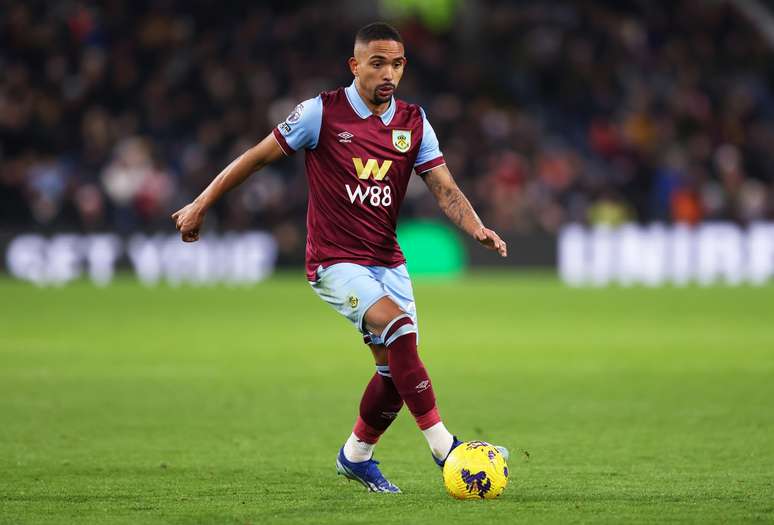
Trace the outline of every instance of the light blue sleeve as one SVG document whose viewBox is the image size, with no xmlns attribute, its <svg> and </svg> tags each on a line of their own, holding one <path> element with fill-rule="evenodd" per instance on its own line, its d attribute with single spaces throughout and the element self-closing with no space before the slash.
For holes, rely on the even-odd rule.
<svg viewBox="0 0 774 525">
<path fill-rule="evenodd" d="M 289 116 L 281 123 L 276 128 L 290 147 L 295 151 L 302 149 L 314 149 L 317 145 L 321 128 L 323 105 L 321 96 L 306 100 L 296 106 Z"/>
<path fill-rule="evenodd" d="M 433 129 L 422 108 L 423 124 L 423 134 L 418 154 L 415 163 L 415 167 L 442 156 L 442 153 L 439 147 L 439 142 Z"/>
</svg>

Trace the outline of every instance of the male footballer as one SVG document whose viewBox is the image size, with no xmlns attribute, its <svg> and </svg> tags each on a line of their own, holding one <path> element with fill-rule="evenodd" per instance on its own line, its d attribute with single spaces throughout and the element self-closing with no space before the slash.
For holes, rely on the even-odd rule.
<svg viewBox="0 0 774 525">
<path fill-rule="evenodd" d="M 353 56 L 348 61 L 354 80 L 349 86 L 326 92 L 303 102 L 263 140 L 230 163 L 195 200 L 172 215 L 184 242 L 196 242 L 207 210 L 228 191 L 265 166 L 303 149 L 309 190 L 307 221 L 306 276 L 315 292 L 354 324 L 373 353 L 377 369 L 364 391 L 353 431 L 337 455 L 337 471 L 374 492 L 401 492 L 383 476 L 372 457 L 375 445 L 405 403 L 428 442 L 435 462 L 442 467 L 448 455 L 461 442 L 447 430 L 439 414 L 430 377 L 419 356 L 417 317 L 411 283 L 396 235 L 397 216 L 412 172 L 416 172 L 424 181 L 449 219 L 474 239 L 505 258 L 508 247 L 495 232 L 485 227 L 447 168 L 435 134 L 422 107 L 393 98 L 407 64 L 401 36 L 395 28 L 383 23 L 372 23 L 357 31 Z"/>
</svg>

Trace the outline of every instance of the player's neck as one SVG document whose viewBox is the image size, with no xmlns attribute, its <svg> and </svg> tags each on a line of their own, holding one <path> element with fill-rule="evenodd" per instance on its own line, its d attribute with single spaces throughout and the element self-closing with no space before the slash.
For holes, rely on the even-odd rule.
<svg viewBox="0 0 774 525">
<path fill-rule="evenodd" d="M 390 106 L 391 100 L 378 105 L 376 105 L 366 96 L 359 83 L 356 80 L 355 85 L 357 92 L 361 98 L 373 115 L 380 116 L 386 112 Z"/>
</svg>

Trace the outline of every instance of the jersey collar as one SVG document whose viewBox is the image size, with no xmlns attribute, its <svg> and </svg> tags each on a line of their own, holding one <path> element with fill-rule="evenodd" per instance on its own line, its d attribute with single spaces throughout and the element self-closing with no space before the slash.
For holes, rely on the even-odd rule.
<svg viewBox="0 0 774 525">
<path fill-rule="evenodd" d="M 358 92 L 354 81 L 349 86 L 345 88 L 345 94 L 351 106 L 355 112 L 361 119 L 365 119 L 372 115 L 372 113 Z M 389 125 L 389 124 L 395 113 L 395 100 L 392 96 L 388 109 L 379 117 L 385 125 Z"/>
</svg>

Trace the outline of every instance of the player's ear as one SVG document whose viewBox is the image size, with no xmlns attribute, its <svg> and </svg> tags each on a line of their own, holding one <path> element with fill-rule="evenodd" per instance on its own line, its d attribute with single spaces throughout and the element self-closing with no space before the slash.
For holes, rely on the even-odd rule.
<svg viewBox="0 0 774 525">
<path fill-rule="evenodd" d="M 354 57 L 350 57 L 348 60 L 348 64 L 353 75 L 354 76 L 358 76 L 357 69 L 357 64 L 358 66 L 357 59 Z"/>
</svg>

